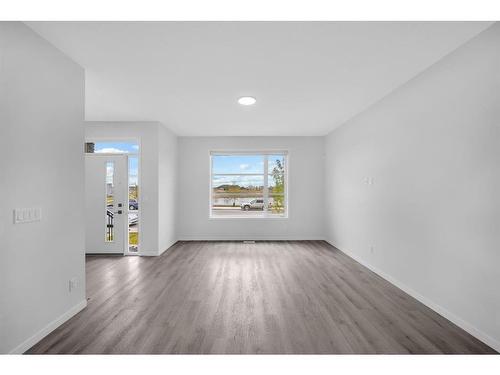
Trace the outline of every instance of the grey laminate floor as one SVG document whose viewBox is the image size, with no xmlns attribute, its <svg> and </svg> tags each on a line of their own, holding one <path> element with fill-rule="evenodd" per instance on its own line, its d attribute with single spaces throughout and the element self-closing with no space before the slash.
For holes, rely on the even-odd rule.
<svg viewBox="0 0 500 375">
<path fill-rule="evenodd" d="M 87 283 L 88 307 L 30 349 L 28 353 L 494 353 L 490 348 L 334 248 L 320 241 L 260 242 L 251 245 L 238 242 L 181 242 L 159 257 L 117 257 L 87 256 Z"/>
</svg>

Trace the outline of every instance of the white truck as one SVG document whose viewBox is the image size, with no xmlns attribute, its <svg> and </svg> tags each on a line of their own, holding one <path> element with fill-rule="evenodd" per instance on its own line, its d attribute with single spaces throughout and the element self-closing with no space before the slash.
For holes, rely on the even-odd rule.
<svg viewBox="0 0 500 375">
<path fill-rule="evenodd" d="M 249 202 L 243 203 L 240 205 L 241 209 L 246 211 L 253 210 L 263 210 L 264 208 L 264 200 L 262 199 L 254 199 Z"/>
</svg>

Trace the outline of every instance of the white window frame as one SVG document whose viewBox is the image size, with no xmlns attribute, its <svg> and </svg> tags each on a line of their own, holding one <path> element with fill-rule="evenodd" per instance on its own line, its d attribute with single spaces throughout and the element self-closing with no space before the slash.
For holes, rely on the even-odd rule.
<svg viewBox="0 0 500 375">
<path fill-rule="evenodd" d="M 288 182 L 290 163 L 290 152 L 287 150 L 269 150 L 239 150 L 235 151 L 221 150 L 211 150 L 209 153 L 209 203 L 208 207 L 209 211 L 209 219 L 220 220 L 232 219 L 253 220 L 263 220 L 267 219 L 274 220 L 281 220 L 289 218 L 289 201 Z M 260 155 L 264 156 L 263 174 L 264 174 L 263 190 L 264 208 L 262 215 L 244 216 L 246 215 L 223 216 L 213 215 L 212 211 L 213 187 L 212 183 L 213 179 L 213 156 L 222 156 L 230 156 L 243 155 Z M 284 190 L 285 214 L 283 215 L 268 214 L 267 203 L 269 198 L 268 181 L 269 172 L 268 169 L 268 155 L 283 155 L 285 161 L 284 176 L 285 185 Z M 239 176 L 243 175 L 256 176 L 262 176 L 261 173 L 231 173 L 227 174 L 216 174 L 218 175 Z"/>
</svg>

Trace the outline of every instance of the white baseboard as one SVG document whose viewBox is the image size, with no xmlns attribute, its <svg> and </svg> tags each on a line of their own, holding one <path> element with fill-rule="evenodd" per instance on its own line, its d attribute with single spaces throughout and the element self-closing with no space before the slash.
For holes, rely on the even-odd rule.
<svg viewBox="0 0 500 375">
<path fill-rule="evenodd" d="M 500 352 L 500 342 L 477 328 L 475 326 L 464 320 L 438 304 L 430 300 L 398 280 L 389 275 L 383 271 L 375 267 L 363 259 L 349 251 L 337 247 L 329 240 L 324 240 L 328 243 L 348 256 L 372 271 L 406 293 L 456 325 L 476 338 L 497 351 Z"/>
<path fill-rule="evenodd" d="M 9 354 L 22 354 L 25 352 L 54 330 L 71 318 L 87 306 L 87 300 L 85 299 L 77 304 L 60 316 L 51 322 L 39 331 L 16 347 L 9 352 Z"/>
<path fill-rule="evenodd" d="M 172 240 L 168 245 L 164 247 L 159 249 L 159 251 L 158 255 L 161 255 L 166 251 L 175 245 L 178 241 L 177 238 L 176 240 Z"/>
<path fill-rule="evenodd" d="M 266 236 L 258 235 L 238 234 L 235 235 L 210 235 L 180 236 L 179 241 L 243 241 L 247 240 L 264 241 L 302 241 L 306 240 L 311 241 L 321 241 L 326 240 L 320 236 L 295 236 L 291 235 L 283 236 L 276 235 Z"/>
<path fill-rule="evenodd" d="M 160 248 L 158 251 L 142 251 L 138 254 L 141 256 L 148 256 L 146 257 L 152 256 L 150 257 L 159 256 L 163 254 L 163 253 L 175 245 L 178 241 L 177 239 L 172 241 L 165 247 Z"/>
</svg>

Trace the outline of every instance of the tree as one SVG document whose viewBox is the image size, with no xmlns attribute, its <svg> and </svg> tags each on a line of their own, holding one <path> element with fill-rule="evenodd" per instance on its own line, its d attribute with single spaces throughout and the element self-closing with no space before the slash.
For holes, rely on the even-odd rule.
<svg viewBox="0 0 500 375">
<path fill-rule="evenodd" d="M 284 166 L 282 162 L 277 158 L 276 163 L 273 169 L 271 174 L 273 178 L 274 182 L 274 186 L 272 190 L 273 201 L 274 201 L 272 208 L 273 211 L 280 213 L 284 211 Z"/>
<path fill-rule="evenodd" d="M 236 204 L 237 194 L 238 193 L 239 193 L 241 189 L 239 185 L 232 185 L 228 187 L 228 192 L 232 194 L 233 203 L 232 205 L 234 208 Z"/>
</svg>

